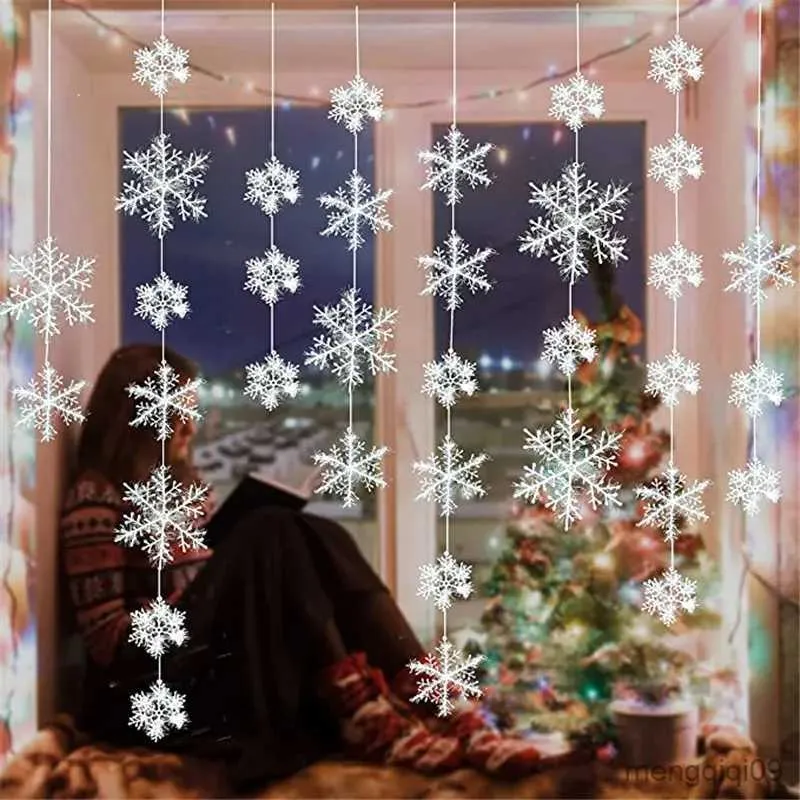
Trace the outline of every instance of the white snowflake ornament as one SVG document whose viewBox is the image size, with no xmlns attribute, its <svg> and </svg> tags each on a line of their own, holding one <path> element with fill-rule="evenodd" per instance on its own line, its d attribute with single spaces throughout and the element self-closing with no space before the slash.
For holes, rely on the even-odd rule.
<svg viewBox="0 0 800 800">
<path fill-rule="evenodd" d="M 179 729 L 183 728 L 189 720 L 184 708 L 185 704 L 185 697 L 181 694 L 170 689 L 162 680 L 158 679 L 153 683 L 148 691 L 135 693 L 131 698 L 131 711 L 130 726 L 145 732 L 153 742 L 161 741 L 168 732 L 170 728 Z"/>
<path fill-rule="evenodd" d="M 155 329 L 162 331 L 169 325 L 173 318 L 183 319 L 188 315 L 190 308 L 187 298 L 188 290 L 186 286 L 175 282 L 164 273 L 158 275 L 152 283 L 147 283 L 136 287 L 137 304 L 134 311 L 135 315 L 149 322 Z"/>
<path fill-rule="evenodd" d="M 592 362 L 598 354 L 595 345 L 595 332 L 582 324 L 574 317 L 570 316 L 557 328 L 549 328 L 544 331 L 545 346 L 541 358 L 548 363 L 557 365 L 560 370 L 566 375 L 571 375 L 576 371 L 582 362 Z"/>
<path fill-rule="evenodd" d="M 454 596 L 466 600 L 472 592 L 471 575 L 472 567 L 467 564 L 457 561 L 448 551 L 439 556 L 435 563 L 423 565 L 419 571 L 420 578 L 418 595 L 426 599 L 433 599 L 435 606 L 443 612 L 452 606 Z"/>
<path fill-rule="evenodd" d="M 699 81 L 703 74 L 702 57 L 702 50 L 686 42 L 677 32 L 666 46 L 653 47 L 650 51 L 650 67 L 648 78 L 663 84 L 668 91 L 674 94 L 682 91 L 688 81 Z"/>
<path fill-rule="evenodd" d="M 783 399 L 783 375 L 769 367 L 761 361 L 755 361 L 746 372 L 738 372 L 732 375 L 732 385 L 729 403 L 744 409 L 748 416 L 754 418 L 761 415 L 764 407 L 768 402 L 778 407 Z"/>
<path fill-rule="evenodd" d="M 550 116 L 564 123 L 570 130 L 575 131 L 583 127 L 584 121 L 590 117 L 600 119 L 604 113 L 603 94 L 603 87 L 599 84 L 588 81 L 582 74 L 578 73 L 565 82 L 551 87 L 551 99 Z"/>
<path fill-rule="evenodd" d="M 681 134 L 675 133 L 665 145 L 656 145 L 650 149 L 650 164 L 648 175 L 651 179 L 662 182 L 670 192 L 677 193 L 683 186 L 687 178 L 699 179 L 703 173 L 701 148 L 686 141 Z"/>
<path fill-rule="evenodd" d="M 168 91 L 171 83 L 175 82 L 184 84 L 188 81 L 190 76 L 188 50 L 177 47 L 163 33 L 150 48 L 140 48 L 134 52 L 135 68 L 133 79 L 138 84 L 149 87 L 152 93 L 161 99 Z"/>
<path fill-rule="evenodd" d="M 246 189 L 244 200 L 260 208 L 265 215 L 270 216 L 276 215 L 285 203 L 294 205 L 299 200 L 301 195 L 298 183 L 299 173 L 295 170 L 287 167 L 273 155 L 261 168 L 247 170 L 246 175 Z"/>
<path fill-rule="evenodd" d="M 653 396 L 659 396 L 664 405 L 671 407 L 677 406 L 680 401 L 680 395 L 684 392 L 694 395 L 700 390 L 699 371 L 699 365 L 687 359 L 675 350 L 662 360 L 653 362 L 647 365 L 647 380 L 644 391 Z"/>
<path fill-rule="evenodd" d="M 329 118 L 344 126 L 350 133 L 357 134 L 363 130 L 367 120 L 380 121 L 383 115 L 382 96 L 382 90 L 366 82 L 360 75 L 356 75 L 348 85 L 337 87 L 331 90 L 331 107 L 329 111 Z"/>
<path fill-rule="evenodd" d="M 299 368 L 295 365 L 285 361 L 279 354 L 272 352 L 261 362 L 249 364 L 245 367 L 246 376 L 245 395 L 258 402 L 268 411 L 276 409 L 280 404 L 283 398 L 295 398 L 299 392 Z"/>
<path fill-rule="evenodd" d="M 438 360 L 424 364 L 424 380 L 421 392 L 435 399 L 443 406 L 447 408 L 451 407 L 455 404 L 459 393 L 471 397 L 477 390 L 478 386 L 475 378 L 476 364 L 462 359 L 453 349 L 449 349 Z"/>
<path fill-rule="evenodd" d="M 767 296 L 765 289 L 767 284 L 777 289 L 795 285 L 795 280 L 790 270 L 790 261 L 795 251 L 795 246 L 783 246 L 776 250 L 772 240 L 762 232 L 756 231 L 741 244 L 737 252 L 728 252 L 723 255 L 724 262 L 733 267 L 731 283 L 726 287 L 726 291 L 740 291 L 748 295 L 754 304 L 765 300 Z"/>
<path fill-rule="evenodd" d="M 247 274 L 245 289 L 260 297 L 264 303 L 270 306 L 274 306 L 285 292 L 295 294 L 301 287 L 299 275 L 299 262 L 287 256 L 274 245 L 260 257 L 250 259 L 246 262 Z"/>
<path fill-rule="evenodd" d="M 696 288 L 700 286 L 703 280 L 702 268 L 702 256 L 686 249 L 681 243 L 675 242 L 668 250 L 654 254 L 650 260 L 650 273 L 648 277 L 648 284 L 664 291 L 665 295 L 672 300 L 676 300 L 682 296 L 684 285 L 689 285 Z"/>
<path fill-rule="evenodd" d="M 669 568 L 663 574 L 661 578 L 650 578 L 642 583 L 643 597 L 642 611 L 659 618 L 664 625 L 669 626 L 675 623 L 682 612 L 693 613 L 697 608 L 696 593 L 696 582 L 683 576 L 673 568 Z"/>
<path fill-rule="evenodd" d="M 180 646 L 184 644 L 187 638 L 187 634 L 185 626 L 185 611 L 169 606 L 162 597 L 158 597 L 148 608 L 132 611 L 130 615 L 131 625 L 129 640 L 132 644 L 142 647 L 154 658 L 158 658 L 164 655 L 170 645 Z"/>
<path fill-rule="evenodd" d="M 740 505 L 748 516 L 755 516 L 761 511 L 761 501 L 765 499 L 776 504 L 781 498 L 781 473 L 769 467 L 757 458 L 752 458 L 743 470 L 733 470 L 729 472 L 729 488 L 726 500 L 736 505 Z"/>
<path fill-rule="evenodd" d="M 40 442 L 50 442 L 56 437 L 58 419 L 65 425 L 84 422 L 85 418 L 79 400 L 85 381 L 71 381 L 65 387 L 64 379 L 49 363 L 45 363 L 37 375 L 25 386 L 13 387 L 13 397 L 20 407 L 16 425 L 35 429 L 40 432 Z"/>
</svg>

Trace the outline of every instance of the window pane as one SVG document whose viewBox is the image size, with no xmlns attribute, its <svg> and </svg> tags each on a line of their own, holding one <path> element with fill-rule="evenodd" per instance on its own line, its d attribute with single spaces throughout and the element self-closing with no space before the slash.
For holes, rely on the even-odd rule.
<svg viewBox="0 0 800 800">
<path fill-rule="evenodd" d="M 342 290 L 352 283 L 352 260 L 342 239 L 320 237 L 327 219 L 316 198 L 335 191 L 352 169 L 352 135 L 327 119 L 327 108 L 283 108 L 277 112 L 277 155 L 284 164 L 299 171 L 302 197 L 296 205 L 284 205 L 275 219 L 275 245 L 300 262 L 301 290 L 284 296 L 275 308 L 275 346 L 278 353 L 301 367 L 301 395 L 270 413 L 243 395 L 245 365 L 262 359 L 269 350 L 269 308 L 245 288 L 246 260 L 261 255 L 269 244 L 269 220 L 258 208 L 244 201 L 245 172 L 262 164 L 268 153 L 269 118 L 265 109 L 209 109 L 169 112 L 166 129 L 179 151 L 206 151 L 212 158 L 200 193 L 207 198 L 207 218 L 198 223 L 179 221 L 165 239 L 166 270 L 174 280 L 189 287 L 190 315 L 166 328 L 167 344 L 198 362 L 206 382 L 203 395 L 204 417 L 195 452 L 197 465 L 223 498 L 242 474 L 259 469 L 286 483 L 297 483 L 313 469 L 310 454 L 325 447 L 347 422 L 347 391 L 327 374 L 303 366 L 304 354 L 319 331 L 313 324 L 314 308 L 336 303 Z M 121 216 L 122 342 L 160 342 L 159 332 L 134 314 L 137 285 L 152 280 L 159 270 L 159 243 L 141 219 Z M 354 534 L 372 563 L 378 564 L 375 497 L 365 494 L 361 508 L 343 509 L 339 498 L 315 498 L 308 510 L 342 520 Z M 129 152 L 147 147 L 158 126 L 158 110 L 132 108 L 121 111 L 121 148 Z M 355 422 L 360 436 L 372 437 L 374 386 L 367 382 L 356 395 Z M 366 302 L 373 302 L 374 244 L 370 239 L 359 252 L 359 284 Z M 372 130 L 365 130 L 359 138 L 360 171 L 370 181 L 374 163 Z"/>
</svg>

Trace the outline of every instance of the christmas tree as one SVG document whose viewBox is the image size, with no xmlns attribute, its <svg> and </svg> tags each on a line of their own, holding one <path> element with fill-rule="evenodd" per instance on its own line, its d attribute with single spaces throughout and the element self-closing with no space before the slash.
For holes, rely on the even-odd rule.
<svg viewBox="0 0 800 800">
<path fill-rule="evenodd" d="M 715 591 L 715 570 L 700 535 L 684 529 L 676 542 L 677 570 L 697 582 L 699 604 L 694 613 L 684 615 L 671 628 L 640 610 L 642 581 L 659 575 L 668 564 L 669 549 L 660 530 L 639 526 L 646 509 L 633 490 L 652 481 L 663 468 L 670 446 L 668 433 L 655 429 L 652 419 L 659 400 L 644 393 L 644 367 L 635 350 L 642 340 L 642 323 L 615 292 L 612 266 L 594 265 L 592 275 L 600 295 L 604 318 L 594 326 L 598 355 L 573 377 L 573 405 L 583 425 L 593 429 L 618 431 L 622 436 L 615 467 L 609 477 L 622 486 L 620 507 L 594 511 L 587 505 L 579 520 L 566 529 L 543 504 L 514 506 L 503 548 L 481 589 L 489 601 L 482 620 L 487 707 L 501 727 L 563 733 L 570 740 L 604 742 L 611 736 L 608 707 L 613 698 L 633 698 L 644 703 L 662 703 L 712 677 L 680 645 L 682 635 L 692 628 L 718 626 L 719 618 L 706 601 Z"/>
</svg>

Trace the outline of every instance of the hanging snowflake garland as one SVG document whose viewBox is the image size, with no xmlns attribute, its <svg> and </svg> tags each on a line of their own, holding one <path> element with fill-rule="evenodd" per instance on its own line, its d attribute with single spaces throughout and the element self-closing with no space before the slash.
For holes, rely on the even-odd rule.
<svg viewBox="0 0 800 800">
<path fill-rule="evenodd" d="M 185 626 L 185 612 L 179 609 L 171 607 L 159 596 L 148 608 L 132 611 L 130 615 L 131 625 L 129 640 L 132 644 L 143 647 L 154 659 L 164 655 L 170 645 L 180 646 L 184 644 L 187 638 L 187 634 Z"/>
<path fill-rule="evenodd" d="M 453 406 L 459 394 L 471 396 L 477 391 L 478 386 L 475 378 L 476 364 L 461 358 L 454 350 L 450 349 L 436 361 L 427 363 L 423 366 L 424 374 L 424 382 L 422 388 L 422 392 L 435 399 L 446 408 Z"/>
<path fill-rule="evenodd" d="M 185 710 L 185 698 L 179 693 L 172 691 L 162 680 L 158 679 L 151 686 L 147 692 L 138 692 L 131 697 L 131 725 L 137 729 L 143 731 L 154 741 L 160 741 L 168 732 L 170 728 L 179 729 L 183 728 L 188 720 Z"/>
<path fill-rule="evenodd" d="M 276 157 L 272 156 L 261 168 L 248 170 L 246 174 L 246 181 L 247 187 L 244 199 L 256 206 L 267 216 L 273 216 L 277 214 L 283 205 L 287 203 L 293 205 L 297 203 L 301 195 L 299 187 L 299 173 L 281 163 Z"/>
<path fill-rule="evenodd" d="M 783 375 L 769 367 L 761 361 L 755 361 L 746 372 L 738 372 L 732 375 L 732 384 L 729 402 L 734 405 L 744 409 L 748 416 L 755 418 L 761 415 L 764 407 L 768 402 L 778 407 L 783 399 Z"/>
<path fill-rule="evenodd" d="M 755 516 L 760 513 L 762 499 L 776 504 L 781 499 L 781 473 L 769 467 L 756 457 L 747 462 L 745 469 L 739 470 L 732 470 L 729 474 L 729 489 L 726 500 L 736 505 L 740 505 L 748 516 Z"/>
<path fill-rule="evenodd" d="M 794 286 L 795 280 L 790 270 L 791 259 L 796 249 L 795 246 L 784 246 L 776 249 L 772 240 L 764 232 L 757 231 L 741 244 L 737 252 L 726 252 L 723 256 L 724 263 L 732 267 L 731 283 L 726 287 L 726 291 L 737 291 L 745 293 L 754 304 L 766 299 L 766 287 L 771 286 L 777 289 Z"/>
<path fill-rule="evenodd" d="M 188 51 L 177 47 L 163 33 L 150 48 L 140 48 L 135 51 L 134 56 L 136 67 L 133 76 L 133 80 L 143 86 L 148 86 L 153 94 L 161 99 L 168 92 L 171 83 L 175 82 L 184 84 L 189 80 L 190 76 Z"/>
<path fill-rule="evenodd" d="M 472 592 L 471 575 L 472 569 L 470 565 L 457 561 L 448 551 L 439 556 L 435 564 L 427 564 L 420 567 L 420 573 L 418 596 L 428 599 L 434 599 L 435 606 L 440 610 L 444 611 L 452 607 L 454 596 L 466 600 Z"/>
<path fill-rule="evenodd" d="M 679 404 L 681 394 L 685 392 L 694 396 L 700 390 L 699 371 L 699 365 L 687 359 L 675 350 L 662 360 L 653 362 L 647 365 L 647 381 L 644 392 L 653 396 L 659 396 L 663 404 L 668 407 L 673 407 Z"/>
<path fill-rule="evenodd" d="M 595 343 L 595 332 L 579 322 L 574 316 L 570 316 L 559 328 L 551 328 L 544 331 L 545 348 L 542 353 L 542 358 L 545 362 L 556 365 L 566 375 L 571 375 L 576 371 L 582 362 L 593 362 L 597 354 Z"/>
<path fill-rule="evenodd" d="M 296 293 L 301 287 L 299 272 L 299 261 L 287 256 L 274 245 L 261 257 L 250 259 L 246 262 L 247 274 L 245 289 L 260 297 L 265 304 L 272 306 L 276 304 L 284 293 Z"/>
<path fill-rule="evenodd" d="M 276 353 L 272 352 L 261 362 L 249 364 L 245 367 L 246 376 L 245 395 L 258 402 L 268 411 L 276 409 L 284 398 L 291 399 L 297 397 L 300 390 L 299 377 L 299 368 L 295 365 L 288 362 Z"/>
<path fill-rule="evenodd" d="M 576 131 L 583 127 L 584 121 L 589 118 L 600 119 L 604 113 L 603 92 L 603 86 L 589 81 L 579 72 L 564 83 L 557 84 L 551 88 L 552 101 L 549 115 L 562 122 L 572 131 Z"/>
<path fill-rule="evenodd" d="M 187 297 L 189 292 L 186 286 L 176 283 L 167 275 L 162 273 L 157 276 L 152 283 L 146 283 L 136 287 L 137 303 L 134 311 L 135 315 L 149 322 L 156 330 L 163 331 L 174 318 L 184 319 L 189 313 L 190 307 Z"/>
<path fill-rule="evenodd" d="M 643 601 L 642 610 L 659 618 L 664 625 L 669 626 L 675 623 L 682 612 L 692 613 L 697 609 L 696 590 L 696 582 L 683 576 L 673 568 L 669 568 L 663 574 L 661 578 L 651 578 L 643 582 Z"/>
<path fill-rule="evenodd" d="M 675 133 L 665 145 L 656 145 L 650 149 L 650 165 L 648 176 L 657 181 L 661 181 L 669 191 L 676 193 L 682 188 L 687 178 L 699 179 L 703 173 L 701 148 L 686 141 L 682 135 Z"/>
<path fill-rule="evenodd" d="M 12 394 L 19 407 L 19 414 L 16 425 L 39 430 L 41 442 L 50 442 L 56 437 L 58 419 L 66 426 L 75 423 L 83 423 L 85 419 L 79 400 L 86 381 L 71 381 L 65 385 L 64 379 L 48 362 L 27 385 L 14 387 Z"/>
<path fill-rule="evenodd" d="M 702 57 L 702 50 L 687 43 L 677 32 L 666 46 L 652 48 L 650 52 L 650 70 L 647 77 L 658 83 L 662 83 L 668 91 L 675 94 L 683 90 L 689 80 L 696 82 L 700 80 L 703 74 Z"/>
<path fill-rule="evenodd" d="M 359 133 L 363 130 L 368 120 L 379 121 L 383 118 L 382 90 L 366 82 L 360 75 L 356 75 L 348 85 L 334 88 L 331 92 L 331 107 L 329 111 L 329 118 L 343 125 L 349 132 L 354 134 Z"/>
<path fill-rule="evenodd" d="M 667 251 L 654 254 L 650 261 L 650 272 L 647 283 L 655 288 L 662 289 L 669 299 L 676 300 L 682 296 L 684 285 L 689 285 L 696 288 L 700 286 L 703 280 L 702 267 L 702 256 L 688 250 L 680 243 L 676 242 Z"/>
</svg>

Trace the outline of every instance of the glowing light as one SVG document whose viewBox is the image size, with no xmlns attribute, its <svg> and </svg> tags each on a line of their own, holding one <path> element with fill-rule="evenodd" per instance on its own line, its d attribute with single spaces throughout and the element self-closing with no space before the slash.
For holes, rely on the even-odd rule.
<svg viewBox="0 0 800 800">
<path fill-rule="evenodd" d="M 231 126 L 225 127 L 225 136 L 227 140 L 232 146 L 236 146 L 236 134 L 235 129 Z"/>
<path fill-rule="evenodd" d="M 522 103 L 522 102 L 526 102 L 528 99 L 528 92 L 524 90 L 521 90 L 517 92 L 517 100 Z"/>
<path fill-rule="evenodd" d="M 558 69 L 557 65 L 553 64 L 551 64 L 548 68 L 547 72 L 550 77 L 554 76 L 558 73 Z"/>
<path fill-rule="evenodd" d="M 176 109 L 171 109 L 170 113 L 184 123 L 184 124 L 189 125 L 191 121 L 189 113 L 185 108 L 178 108 Z"/>
<path fill-rule="evenodd" d="M 534 369 L 540 380 L 547 380 L 552 373 L 552 365 L 541 358 L 534 363 Z"/>
<path fill-rule="evenodd" d="M 336 160 L 340 160 L 342 159 L 344 154 L 342 150 L 338 150 L 336 154 Z"/>
<path fill-rule="evenodd" d="M 313 156 L 312 160 L 311 161 L 311 170 L 315 170 L 319 167 L 321 160 L 319 156 Z"/>
<path fill-rule="evenodd" d="M 485 370 L 489 370 L 493 365 L 493 361 L 491 357 L 487 354 L 483 354 L 479 361 L 479 365 L 481 369 Z"/>
<path fill-rule="evenodd" d="M 319 87 L 315 86 L 312 86 L 310 90 L 310 96 L 315 97 L 319 97 L 321 93 Z"/>
<path fill-rule="evenodd" d="M 602 552 L 595 555 L 593 559 L 593 563 L 598 569 L 609 570 L 614 568 L 614 560 L 611 554 L 606 552 Z"/>
<path fill-rule="evenodd" d="M 640 618 L 631 626 L 631 634 L 634 639 L 642 640 L 650 637 L 650 629 L 646 621 L 642 618 Z"/>
<path fill-rule="evenodd" d="M 553 145 L 557 145 L 562 141 L 563 137 L 563 131 L 561 127 L 557 127 L 554 131 L 552 138 Z"/>
<path fill-rule="evenodd" d="M 282 101 L 281 102 L 280 107 L 283 111 L 287 111 L 291 110 L 292 106 L 292 104 L 290 100 L 284 100 Z"/>
<path fill-rule="evenodd" d="M 531 131 L 530 127 L 524 127 L 522 133 L 522 137 L 524 141 L 528 141 L 530 139 Z"/>
<path fill-rule="evenodd" d="M 384 119 L 389 122 L 393 121 L 395 118 L 395 109 L 385 109 L 384 115 Z"/>
<path fill-rule="evenodd" d="M 247 82 L 246 80 L 244 87 L 246 91 L 250 93 L 254 92 L 255 88 L 255 84 L 252 80 L 248 80 Z"/>
<path fill-rule="evenodd" d="M 115 48 L 121 48 L 124 42 L 122 36 L 117 33 L 113 33 L 111 36 L 110 41 L 111 46 Z"/>
<path fill-rule="evenodd" d="M 514 363 L 510 357 L 504 356 L 501 360 L 500 365 L 502 370 L 507 372 L 513 369 Z"/>
<path fill-rule="evenodd" d="M 664 22 L 658 22 L 653 25 L 652 32 L 653 35 L 659 37 L 663 35 L 665 30 Z"/>
<path fill-rule="evenodd" d="M 32 85 L 32 75 L 30 69 L 26 68 L 20 68 L 17 72 L 15 83 L 16 92 L 20 95 L 26 95 L 30 92 Z"/>
<path fill-rule="evenodd" d="M 509 154 L 507 148 L 501 147 L 496 150 L 497 155 L 497 159 L 500 164 L 503 165 L 507 164 Z"/>
<path fill-rule="evenodd" d="M 588 74 L 591 78 L 596 76 L 598 71 L 596 66 L 593 64 L 589 66 L 588 70 Z"/>
<path fill-rule="evenodd" d="M 212 130 L 216 129 L 216 121 L 214 117 L 215 116 L 208 115 L 207 119 Z"/>
</svg>

